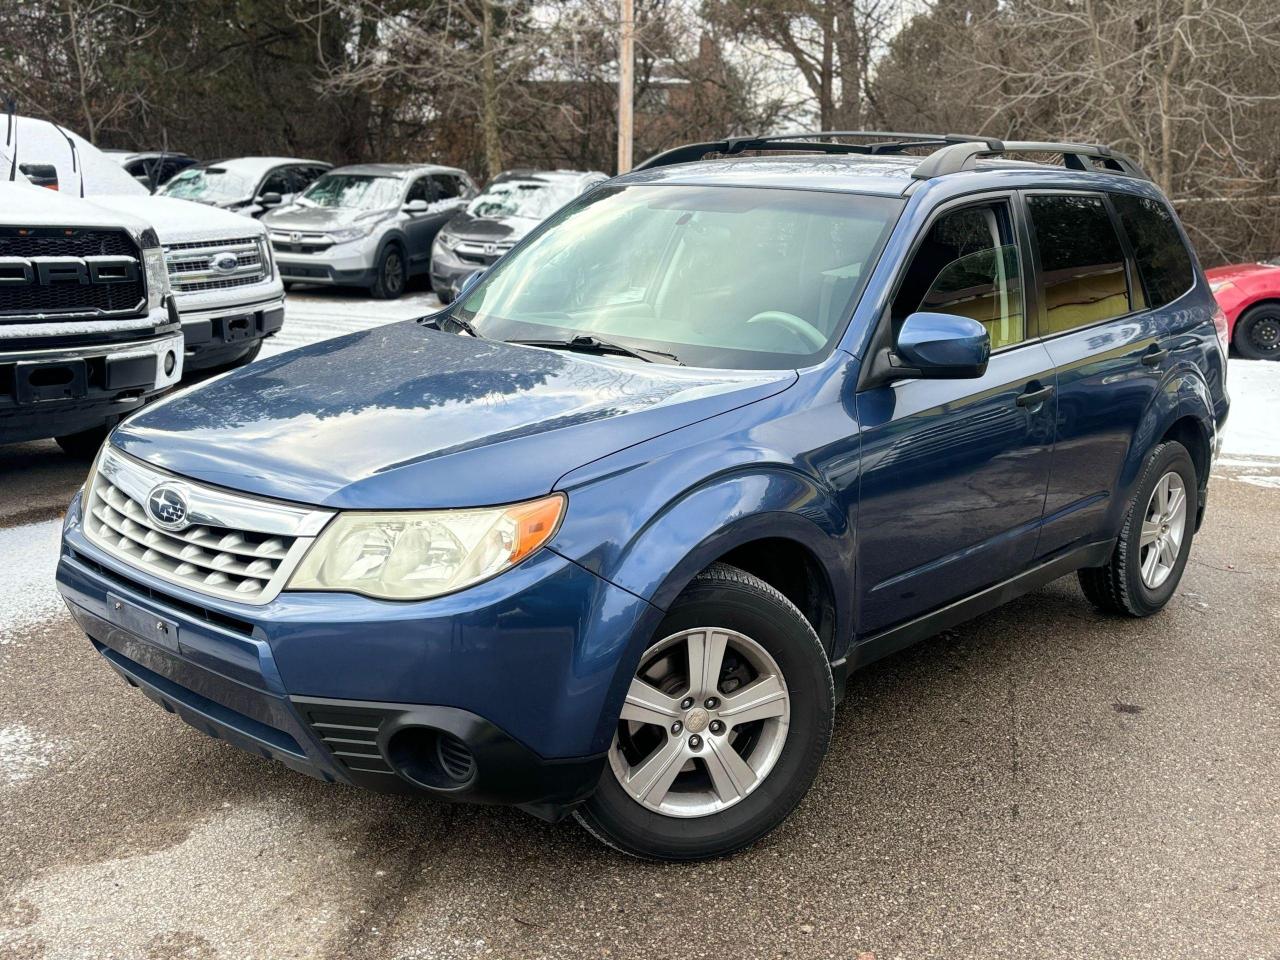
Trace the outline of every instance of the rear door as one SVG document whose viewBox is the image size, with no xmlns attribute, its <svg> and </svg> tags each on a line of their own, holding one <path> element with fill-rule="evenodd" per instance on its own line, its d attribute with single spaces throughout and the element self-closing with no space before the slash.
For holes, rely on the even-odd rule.
<svg viewBox="0 0 1280 960">
<path fill-rule="evenodd" d="M 1162 310 L 1154 310 L 1137 271 L 1128 239 L 1109 195 L 1101 193 L 1033 191 L 1025 194 L 1038 292 L 1040 332 L 1058 373 L 1058 405 L 1053 468 L 1045 508 L 1045 522 L 1036 556 L 1043 557 L 1114 536 L 1118 508 L 1114 497 L 1128 484 L 1122 473 L 1134 442 L 1149 445 L 1155 438 L 1138 436 L 1140 421 L 1154 398 L 1168 362 L 1169 323 Z M 1185 262 L 1185 288 L 1191 285 L 1190 261 Z M 1167 291 L 1152 291 L 1161 304 L 1167 303 Z"/>
<path fill-rule="evenodd" d="M 1026 321 L 1026 250 L 1019 238 L 1019 210 L 1013 194 L 951 205 L 935 216 L 901 277 L 889 320 L 896 327 L 914 311 L 955 313 L 981 321 L 991 334 L 993 353 L 984 377 L 964 380 L 902 380 L 857 394 L 863 464 L 858 511 L 859 630 L 864 636 L 931 611 L 1022 572 L 1031 563 L 1042 517 L 1051 458 L 1055 402 L 1053 362 Z"/>
</svg>

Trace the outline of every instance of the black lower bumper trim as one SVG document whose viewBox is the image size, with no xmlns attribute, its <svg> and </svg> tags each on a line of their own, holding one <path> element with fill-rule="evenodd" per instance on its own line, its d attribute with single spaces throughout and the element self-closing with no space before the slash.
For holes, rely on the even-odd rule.
<svg viewBox="0 0 1280 960">
<path fill-rule="evenodd" d="M 426 792 L 444 799 L 516 806 L 545 819 L 557 820 L 593 793 L 605 763 L 604 754 L 588 757 L 550 760 L 542 758 L 488 720 L 463 709 L 444 706 L 398 704 L 295 696 L 290 699 L 354 784 L 384 792 Z M 460 763 L 461 748 L 470 754 L 470 766 Z"/>
</svg>

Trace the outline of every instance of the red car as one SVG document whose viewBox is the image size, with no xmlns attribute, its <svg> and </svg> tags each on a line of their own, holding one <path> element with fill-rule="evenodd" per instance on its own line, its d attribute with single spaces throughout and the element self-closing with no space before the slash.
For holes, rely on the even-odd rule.
<svg viewBox="0 0 1280 960">
<path fill-rule="evenodd" d="M 1205 271 L 1213 292 L 1228 321 L 1230 339 L 1241 356 L 1251 359 L 1267 359 L 1280 360 L 1280 257 L 1267 262 L 1222 266 Z"/>
</svg>

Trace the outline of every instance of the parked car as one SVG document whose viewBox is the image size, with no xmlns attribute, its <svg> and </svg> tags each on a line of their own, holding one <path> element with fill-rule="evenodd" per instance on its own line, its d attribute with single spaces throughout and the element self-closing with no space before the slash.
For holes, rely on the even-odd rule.
<svg viewBox="0 0 1280 960">
<path fill-rule="evenodd" d="M 433 165 L 371 163 L 343 167 L 330 171 L 314 183 L 289 206 L 279 208 L 263 218 L 269 229 L 277 261 L 285 281 L 367 287 L 375 298 L 394 299 L 402 294 L 410 277 L 429 272 L 432 244 L 440 228 L 477 192 L 469 176 L 459 169 Z"/>
<path fill-rule="evenodd" d="M 444 304 L 450 302 L 463 282 L 472 274 L 491 265 L 540 222 L 571 200 L 608 179 L 602 172 L 554 171 L 523 171 L 501 174 L 478 196 L 448 221 L 438 234 L 432 249 L 431 266 L 431 286 Z"/>
<path fill-rule="evenodd" d="M 170 294 L 161 247 L 154 231 L 140 220 L 67 196 L 53 195 L 24 181 L 0 182 L 0 444 L 52 437 L 69 453 L 89 458 L 98 450 L 110 426 L 180 380 L 184 347 L 179 319 Z"/>
<path fill-rule="evenodd" d="M 155 151 L 103 150 L 103 154 L 117 163 L 131 176 L 151 192 L 155 192 L 155 188 L 164 184 L 177 173 L 192 166 L 198 162 L 195 158 L 181 152 Z"/>
<path fill-rule="evenodd" d="M 163 248 L 174 298 L 182 319 L 185 347 L 184 373 L 227 369 L 250 362 L 259 353 L 263 340 L 280 329 L 284 319 L 284 293 L 262 225 L 229 212 L 164 196 L 154 196 L 100 150 L 77 135 L 46 121 L 16 116 L 10 147 L 0 142 L 0 156 L 7 176 L 15 154 L 19 171 L 38 168 L 47 187 L 85 199 L 102 208 L 141 219 L 155 229 Z"/>
<path fill-rule="evenodd" d="M 189 200 L 230 210 L 245 216 L 258 218 L 271 209 L 290 202 L 333 165 L 322 161 L 280 157 L 243 157 L 208 162 L 189 167 L 166 183 L 160 193 L 165 196 Z"/>
<path fill-rule="evenodd" d="M 1280 256 L 1270 261 L 1217 267 L 1206 272 L 1213 292 L 1227 319 L 1232 343 L 1240 355 L 1249 359 L 1280 360 Z"/>
<path fill-rule="evenodd" d="M 1160 612 L 1176 589 L 1204 511 L 1210 467 L 1227 412 L 1225 326 L 1170 204 L 1131 161 L 1102 147 L 917 136 L 898 142 L 802 142 L 815 155 L 741 158 L 738 151 L 797 150 L 795 139 L 728 140 L 672 150 L 560 209 L 441 312 L 285 353 L 148 408 L 115 429 L 67 517 L 57 581 L 71 611 L 110 665 L 163 706 L 216 737 L 325 780 L 518 806 L 552 820 L 574 811 L 591 832 L 630 854 L 679 860 L 732 853 L 777 826 L 806 793 L 825 755 L 848 672 L 1054 579 L 1077 571 L 1087 599 L 1107 611 L 1138 617 Z M 1014 151 L 1061 153 L 1071 166 L 1007 162 Z M 904 155 L 923 141 L 937 148 L 926 159 Z M 1043 644 L 1062 632 L 1044 614 Z"/>
</svg>

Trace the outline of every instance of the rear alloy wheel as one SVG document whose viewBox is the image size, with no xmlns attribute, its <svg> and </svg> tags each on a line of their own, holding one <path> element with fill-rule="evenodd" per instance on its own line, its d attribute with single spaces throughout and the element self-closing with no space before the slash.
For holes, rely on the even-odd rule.
<svg viewBox="0 0 1280 960">
<path fill-rule="evenodd" d="M 1194 465 L 1187 450 L 1179 443 L 1171 441 L 1160 444 L 1151 453 L 1130 504 L 1120 536 L 1110 559 L 1103 567 L 1082 569 L 1077 573 L 1084 593 L 1093 604 L 1107 611 L 1137 617 L 1148 616 L 1164 608 L 1176 590 L 1189 555 L 1198 508 L 1198 491 Z"/>
<path fill-rule="evenodd" d="M 793 605 L 769 585 L 736 568 L 717 564 L 702 573 L 672 606 L 653 643 L 642 656 L 627 693 L 605 771 L 596 794 L 576 813 L 585 826 L 602 840 L 632 855 L 673 860 L 694 860 L 728 854 L 755 841 L 781 822 L 801 799 L 814 778 L 829 741 L 834 706 L 831 676 L 825 653 L 811 626 Z"/>
<path fill-rule="evenodd" d="M 1249 359 L 1261 359 L 1280 360 L 1280 303 L 1265 303 L 1254 307 L 1244 313 L 1237 322 L 1233 338 L 1235 346 L 1240 355 Z"/>
<path fill-rule="evenodd" d="M 399 247 L 393 243 L 385 247 L 376 267 L 376 278 L 371 293 L 375 299 L 398 299 L 404 291 L 407 278 L 407 271 L 403 255 Z"/>
</svg>

